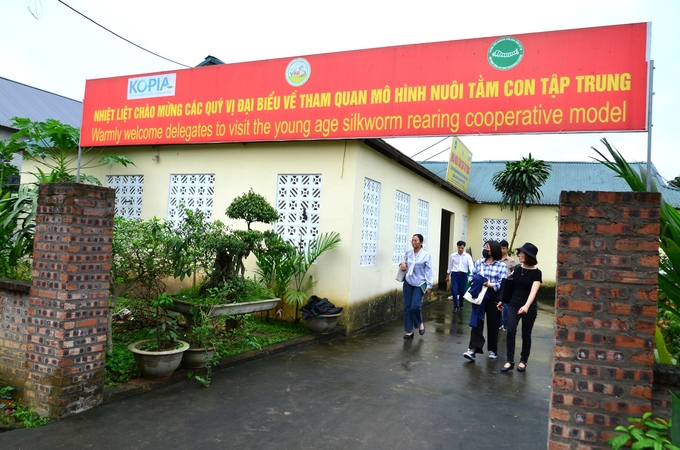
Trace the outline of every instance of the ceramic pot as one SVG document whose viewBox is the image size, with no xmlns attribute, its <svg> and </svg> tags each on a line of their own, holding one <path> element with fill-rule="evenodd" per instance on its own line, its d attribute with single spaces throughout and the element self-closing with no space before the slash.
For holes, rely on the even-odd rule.
<svg viewBox="0 0 680 450">
<path fill-rule="evenodd" d="M 179 341 L 181 345 L 179 349 L 157 352 L 159 351 L 148 351 L 138 349 L 152 340 L 146 340 L 133 343 L 128 346 L 128 349 L 133 352 L 138 368 L 145 378 L 165 378 L 171 376 L 181 363 L 183 354 L 190 346 L 187 342 Z"/>
<path fill-rule="evenodd" d="M 341 312 L 336 314 L 322 315 L 318 317 L 311 315 L 304 319 L 305 326 L 311 331 L 315 333 L 327 333 L 333 329 L 337 325 Z"/>
<path fill-rule="evenodd" d="M 202 369 L 206 367 L 206 361 L 213 357 L 215 351 L 214 349 L 198 348 L 190 348 L 183 353 L 181 364 L 183 368 L 190 369 Z"/>
</svg>

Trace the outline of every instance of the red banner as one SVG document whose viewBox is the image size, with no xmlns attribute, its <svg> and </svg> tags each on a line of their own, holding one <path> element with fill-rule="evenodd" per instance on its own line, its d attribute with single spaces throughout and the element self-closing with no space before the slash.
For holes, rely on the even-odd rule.
<svg viewBox="0 0 680 450">
<path fill-rule="evenodd" d="M 81 146 L 103 146 L 324 139 L 482 134 L 646 131 L 647 103 L 647 55 L 648 23 L 623 25 L 412 45 L 203 67 L 151 74 L 90 80 L 86 84 L 81 137 Z"/>
</svg>

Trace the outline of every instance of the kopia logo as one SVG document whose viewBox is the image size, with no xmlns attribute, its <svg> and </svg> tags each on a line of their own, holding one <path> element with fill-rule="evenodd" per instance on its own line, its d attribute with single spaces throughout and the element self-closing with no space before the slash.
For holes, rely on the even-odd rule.
<svg viewBox="0 0 680 450">
<path fill-rule="evenodd" d="M 522 60 L 524 53 L 524 48 L 521 42 L 517 39 L 513 37 L 502 37 L 490 45 L 488 52 L 488 60 L 491 66 L 499 70 L 508 70 L 517 66 Z"/>
<path fill-rule="evenodd" d="M 154 97 L 175 96 L 176 73 L 169 74 L 132 78 L 128 79 L 127 99 L 150 98 Z"/>
<path fill-rule="evenodd" d="M 311 75 L 311 66 L 309 62 L 304 58 L 296 58 L 291 61 L 288 65 L 286 69 L 286 79 L 289 84 L 295 87 L 300 86 L 307 82 Z"/>
</svg>

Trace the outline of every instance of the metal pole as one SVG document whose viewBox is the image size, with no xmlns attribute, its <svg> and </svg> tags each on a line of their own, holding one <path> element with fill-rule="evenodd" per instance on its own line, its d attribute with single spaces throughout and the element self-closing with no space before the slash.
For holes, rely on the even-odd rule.
<svg viewBox="0 0 680 450">
<path fill-rule="evenodd" d="M 653 79 L 654 61 L 650 59 L 648 79 L 649 80 L 648 95 L 648 114 L 647 123 L 648 127 L 647 154 L 646 179 L 646 189 L 649 193 L 651 190 L 651 153 L 652 131 L 652 99 L 654 94 L 653 89 Z"/>
<path fill-rule="evenodd" d="M 79 144 L 78 149 L 77 166 L 76 183 L 79 183 L 80 181 L 81 157 L 82 159 L 82 149 L 80 145 Z"/>
</svg>

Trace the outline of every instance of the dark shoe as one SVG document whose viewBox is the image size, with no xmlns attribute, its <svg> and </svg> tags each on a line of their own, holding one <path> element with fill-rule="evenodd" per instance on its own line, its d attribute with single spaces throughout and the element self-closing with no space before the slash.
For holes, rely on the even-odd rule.
<svg viewBox="0 0 680 450">
<path fill-rule="evenodd" d="M 402 337 L 405 339 L 413 339 L 414 337 L 414 333 L 410 333 L 412 334 L 406 334 Z"/>
<path fill-rule="evenodd" d="M 519 365 L 518 363 L 517 371 L 524 372 L 526 369 L 527 363 L 522 361 L 520 361 Z"/>
<path fill-rule="evenodd" d="M 513 369 L 515 364 L 514 362 L 507 362 L 501 369 L 500 367 L 500 372 L 507 372 Z"/>
<path fill-rule="evenodd" d="M 419 333 L 421 336 L 425 334 L 425 329 L 423 328 L 424 329 L 419 329 Z"/>
<path fill-rule="evenodd" d="M 454 313 L 460 312 L 459 311 L 459 307 L 454 307 L 453 312 Z"/>
</svg>

